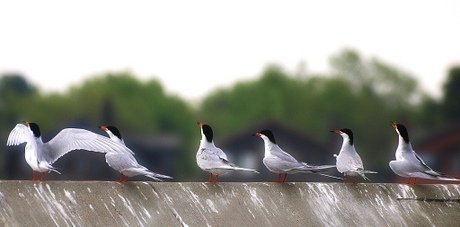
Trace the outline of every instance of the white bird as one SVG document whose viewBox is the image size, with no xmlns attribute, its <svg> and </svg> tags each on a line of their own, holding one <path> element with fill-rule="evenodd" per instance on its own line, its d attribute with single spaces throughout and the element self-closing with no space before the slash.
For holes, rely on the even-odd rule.
<svg viewBox="0 0 460 227">
<path fill-rule="evenodd" d="M 209 173 L 209 182 L 213 182 L 213 173 L 215 176 L 215 182 L 218 182 L 218 176 L 227 173 L 231 171 L 247 171 L 256 173 L 260 173 L 254 169 L 242 168 L 237 166 L 229 161 L 228 160 L 227 156 L 220 148 L 216 147 L 213 141 L 213 133 L 212 129 L 209 125 L 198 123 L 201 130 L 202 137 L 200 143 L 196 156 L 197 165 L 203 170 Z"/>
<path fill-rule="evenodd" d="M 300 162 L 293 157 L 288 153 L 282 150 L 277 144 L 274 137 L 273 133 L 269 130 L 266 129 L 261 131 L 254 134 L 254 135 L 262 138 L 264 142 L 265 150 L 265 154 L 263 160 L 264 165 L 266 166 L 268 170 L 274 173 L 278 173 L 277 182 L 285 182 L 288 174 L 298 173 L 300 172 L 309 173 L 313 173 L 332 178 L 341 180 L 341 177 L 332 176 L 322 173 L 327 170 L 331 169 L 335 167 L 335 165 L 318 165 L 320 166 L 309 165 L 304 162 Z M 285 178 L 281 179 L 283 174 Z"/>
<path fill-rule="evenodd" d="M 145 176 L 157 181 L 162 181 L 161 178 L 166 179 L 172 179 L 172 177 L 152 172 L 145 167 L 139 164 L 133 155 L 133 154 L 125 152 L 107 152 L 105 156 L 107 164 L 112 168 L 117 171 L 121 173 L 119 181 L 121 182 L 125 182 L 129 179 L 127 178 L 136 176 L 141 175 Z M 109 135 L 110 139 L 123 146 L 126 147 L 121 135 L 120 131 L 114 126 L 100 126 L 99 128 L 104 131 Z"/>
<path fill-rule="evenodd" d="M 338 155 L 334 155 L 336 158 L 336 162 L 337 170 L 344 175 L 344 180 L 347 181 L 349 176 L 360 176 L 366 180 L 370 180 L 365 176 L 365 173 L 369 173 L 373 174 L 378 173 L 374 171 L 364 170 L 363 163 L 360 156 L 356 151 L 354 145 L 354 140 L 353 133 L 350 129 L 344 128 L 345 129 L 330 131 L 339 135 L 343 138 L 343 142 L 340 151 Z"/>
<path fill-rule="evenodd" d="M 396 159 L 389 162 L 389 165 L 393 172 L 399 176 L 409 178 L 408 181 L 409 184 L 416 184 L 416 178 L 425 179 L 447 181 L 460 181 L 460 179 L 447 177 L 445 175 L 435 171 L 430 168 L 420 157 L 413 149 L 410 142 L 408 132 L 405 126 L 401 124 L 391 123 L 392 126 L 399 135 L 399 143 L 395 153 Z"/>
<path fill-rule="evenodd" d="M 14 146 L 26 143 L 25 150 L 25 159 L 28 164 L 33 170 L 33 180 L 36 181 L 36 172 L 42 173 L 41 174 L 40 180 L 43 181 L 44 173 L 52 171 L 60 173 L 51 165 L 61 157 L 71 151 L 76 150 L 84 150 L 103 153 L 108 152 L 119 152 L 126 153 L 133 152 L 103 136 L 83 129 L 71 128 L 67 128 L 62 130 L 52 139 L 48 143 L 43 143 L 39 126 L 35 123 L 22 122 L 24 123 L 17 124 L 14 129 L 10 132 L 7 142 L 7 146 Z"/>
</svg>

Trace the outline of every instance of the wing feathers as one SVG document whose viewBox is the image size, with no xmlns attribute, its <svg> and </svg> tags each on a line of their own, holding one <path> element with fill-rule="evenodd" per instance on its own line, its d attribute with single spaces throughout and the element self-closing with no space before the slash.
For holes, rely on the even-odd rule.
<svg viewBox="0 0 460 227">
<path fill-rule="evenodd" d="M 22 124 L 17 124 L 10 133 L 8 138 L 7 141 L 7 146 L 14 146 L 19 145 L 23 143 L 27 143 L 32 142 L 34 141 L 34 137 L 32 131 L 26 126 Z"/>
<path fill-rule="evenodd" d="M 61 131 L 51 140 L 45 144 L 46 149 L 44 151 L 45 160 L 51 164 L 64 155 L 69 152 L 75 150 L 84 150 L 103 153 L 112 152 L 116 153 L 123 152 L 128 152 L 134 154 L 130 149 L 115 142 L 106 137 L 103 136 L 84 129 L 66 128 Z"/>
</svg>

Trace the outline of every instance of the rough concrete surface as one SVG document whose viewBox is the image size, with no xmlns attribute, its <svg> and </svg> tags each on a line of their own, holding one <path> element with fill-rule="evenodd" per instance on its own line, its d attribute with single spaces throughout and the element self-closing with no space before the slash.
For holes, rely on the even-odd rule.
<svg viewBox="0 0 460 227">
<path fill-rule="evenodd" d="M 228 183 L 222 182 L 217 184 L 180 182 L 130 182 L 122 184 L 116 182 L 52 181 L 41 183 L 26 181 L 0 181 L 0 225 L 13 226 L 229 226 L 434 226 L 458 226 L 460 222 L 460 185 L 417 185 L 385 184 L 360 184 L 356 185 L 339 183 Z"/>
</svg>

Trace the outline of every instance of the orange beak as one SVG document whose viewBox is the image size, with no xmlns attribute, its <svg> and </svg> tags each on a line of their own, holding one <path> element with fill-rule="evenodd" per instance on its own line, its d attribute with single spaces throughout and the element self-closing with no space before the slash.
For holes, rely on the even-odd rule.
<svg viewBox="0 0 460 227">
<path fill-rule="evenodd" d="M 391 123 L 392 128 L 397 129 L 397 127 L 396 123 L 392 122 Z"/>
<path fill-rule="evenodd" d="M 202 128 L 203 124 L 200 122 L 198 122 L 199 127 Z"/>
<path fill-rule="evenodd" d="M 28 127 L 29 127 L 29 122 L 25 121 L 23 121 L 22 124 L 23 124 Z"/>
<path fill-rule="evenodd" d="M 263 135 L 259 132 L 258 132 L 253 135 L 255 136 L 259 136 L 259 137 Z"/>
<path fill-rule="evenodd" d="M 342 131 L 338 130 L 334 130 L 330 131 L 332 132 L 339 135 L 342 134 Z"/>
<path fill-rule="evenodd" d="M 107 130 L 106 126 L 102 125 L 98 127 L 103 131 L 107 131 Z"/>
</svg>

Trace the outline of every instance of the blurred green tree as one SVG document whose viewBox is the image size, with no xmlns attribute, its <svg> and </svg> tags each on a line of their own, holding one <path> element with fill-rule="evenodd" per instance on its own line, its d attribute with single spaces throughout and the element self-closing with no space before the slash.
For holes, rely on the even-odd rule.
<svg viewBox="0 0 460 227">
<path fill-rule="evenodd" d="M 442 107 L 444 114 L 445 119 L 448 121 L 460 120 L 460 66 L 455 66 L 450 69 L 448 75 L 447 80 L 444 85 L 444 94 L 442 102 Z"/>
<path fill-rule="evenodd" d="M 29 99 L 37 94 L 37 88 L 32 85 L 26 80 L 24 76 L 14 73 L 9 73 L 7 74 L 0 75 L 0 121 L 1 125 L 11 124 L 17 121 L 18 119 L 17 113 L 21 111 L 25 106 L 29 104 L 28 101 Z"/>
</svg>

